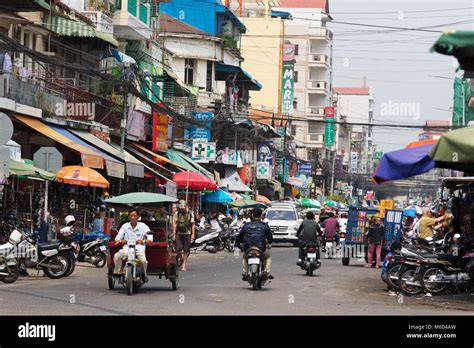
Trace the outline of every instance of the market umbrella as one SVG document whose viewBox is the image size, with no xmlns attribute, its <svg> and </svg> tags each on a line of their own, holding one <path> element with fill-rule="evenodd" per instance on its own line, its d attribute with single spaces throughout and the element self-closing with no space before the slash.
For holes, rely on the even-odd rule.
<svg viewBox="0 0 474 348">
<path fill-rule="evenodd" d="M 325 200 L 323 204 L 332 208 L 336 206 L 336 202 L 331 200 Z"/>
<path fill-rule="evenodd" d="M 109 204 L 133 205 L 138 204 L 153 204 L 172 203 L 177 202 L 176 198 L 166 195 L 162 194 L 145 192 L 132 192 L 134 193 L 129 193 L 111 198 L 104 201 Z"/>
<path fill-rule="evenodd" d="M 260 206 L 264 208 L 265 204 L 249 199 L 244 198 L 244 199 L 237 200 L 228 204 L 228 205 L 232 207 L 245 208 L 252 207 L 256 207 Z"/>
<path fill-rule="evenodd" d="M 269 201 L 271 200 L 266 197 L 262 195 L 257 195 L 256 200 L 256 201 L 262 203 L 266 203 L 264 204 L 271 202 Z"/>
<path fill-rule="evenodd" d="M 451 131 L 442 135 L 429 154 L 429 157 L 433 159 L 436 167 L 470 172 L 474 170 L 474 126 L 470 126 Z"/>
<path fill-rule="evenodd" d="M 321 204 L 318 200 L 309 198 L 304 198 L 299 201 L 301 203 L 299 203 L 302 207 L 313 208 L 321 209 L 322 205 Z"/>
<path fill-rule="evenodd" d="M 191 171 L 184 171 L 178 173 L 173 176 L 172 180 L 176 183 L 179 188 L 186 188 L 190 190 L 195 190 L 199 191 L 206 190 L 215 190 L 217 187 L 217 185 L 205 176 Z"/>
<path fill-rule="evenodd" d="M 431 49 L 431 52 L 435 51 L 442 54 L 455 56 L 458 60 L 462 69 L 465 70 L 474 70 L 474 31 L 454 31 L 445 33 L 438 39 Z"/>
<path fill-rule="evenodd" d="M 56 181 L 61 182 L 68 184 L 82 186 L 87 186 L 103 188 L 109 188 L 109 182 L 100 174 L 96 171 L 90 168 L 81 166 L 67 166 L 60 169 L 56 174 Z"/>
<path fill-rule="evenodd" d="M 204 195 L 203 198 L 202 202 L 205 203 L 205 202 L 210 203 L 228 203 L 233 201 L 233 199 L 230 194 L 228 194 L 222 190 L 219 189 L 210 194 Z"/>
<path fill-rule="evenodd" d="M 39 178 L 51 181 L 55 179 L 56 175 L 55 174 L 36 167 L 32 165 L 14 160 L 10 160 L 10 175 L 14 175 L 20 177 L 28 177 Z"/>
<path fill-rule="evenodd" d="M 378 183 L 393 180 L 404 179 L 427 172 L 434 168 L 435 164 L 433 160 L 428 155 L 434 144 L 427 144 L 427 145 L 412 147 L 385 153 L 379 163 L 373 176 L 374 181 Z"/>
</svg>

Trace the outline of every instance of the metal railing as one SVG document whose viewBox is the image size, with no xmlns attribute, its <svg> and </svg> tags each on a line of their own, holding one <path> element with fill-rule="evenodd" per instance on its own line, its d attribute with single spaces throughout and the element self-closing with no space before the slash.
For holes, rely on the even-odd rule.
<svg viewBox="0 0 474 348">
<path fill-rule="evenodd" d="M 81 13 L 91 20 L 96 26 L 97 30 L 103 33 L 113 35 L 113 20 L 102 12 L 98 11 L 85 11 Z"/>
</svg>

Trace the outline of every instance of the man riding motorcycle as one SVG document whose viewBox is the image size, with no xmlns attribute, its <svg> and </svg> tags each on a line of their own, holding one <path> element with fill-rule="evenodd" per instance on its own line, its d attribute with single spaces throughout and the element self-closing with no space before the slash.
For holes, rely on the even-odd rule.
<svg viewBox="0 0 474 348">
<path fill-rule="evenodd" d="M 145 275 L 145 282 L 149 280 L 146 275 L 147 265 L 148 263 L 145 254 L 145 243 L 149 242 L 146 235 L 151 233 L 150 228 L 144 223 L 138 221 L 139 213 L 137 209 L 133 209 L 129 211 L 128 216 L 130 221 L 122 225 L 115 239 L 115 244 L 120 244 L 122 240 L 140 240 L 145 242 L 135 246 L 137 256 L 143 267 Z M 122 249 L 117 252 L 114 256 L 114 274 L 119 275 L 123 274 L 123 269 L 122 265 L 123 261 L 127 259 L 128 255 L 128 246 L 126 243 Z"/>
<path fill-rule="evenodd" d="M 317 263 L 321 263 L 320 258 L 319 239 L 318 236 L 322 236 L 322 232 L 319 226 L 316 222 L 314 213 L 310 211 L 306 214 L 306 218 L 301 224 L 297 232 L 297 236 L 300 240 L 299 253 L 299 259 L 297 263 L 298 266 L 301 266 L 304 257 L 305 247 L 308 245 L 316 245 L 317 249 L 316 254 Z"/>
<path fill-rule="evenodd" d="M 263 253 L 263 269 L 268 275 L 268 279 L 273 279 L 274 277 L 270 274 L 271 260 L 269 249 L 267 246 L 273 243 L 273 236 L 268 224 L 261 221 L 262 215 L 262 209 L 258 208 L 254 208 L 252 211 L 252 221 L 247 223 L 242 227 L 241 231 L 237 237 L 236 240 L 237 245 L 241 245 L 241 250 L 244 251 L 243 260 L 243 266 L 242 281 L 248 281 L 248 270 L 247 255 L 246 251 L 251 247 L 258 247 Z"/>
</svg>

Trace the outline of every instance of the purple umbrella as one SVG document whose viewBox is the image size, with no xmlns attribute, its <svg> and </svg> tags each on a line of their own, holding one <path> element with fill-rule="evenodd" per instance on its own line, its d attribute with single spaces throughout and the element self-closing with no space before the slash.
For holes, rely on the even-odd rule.
<svg viewBox="0 0 474 348">
<path fill-rule="evenodd" d="M 427 172 L 434 168 L 435 162 L 428 156 L 434 144 L 430 144 L 421 146 L 406 148 L 384 154 L 379 163 L 374 174 L 373 179 L 378 183 L 393 180 L 404 179 Z"/>
</svg>

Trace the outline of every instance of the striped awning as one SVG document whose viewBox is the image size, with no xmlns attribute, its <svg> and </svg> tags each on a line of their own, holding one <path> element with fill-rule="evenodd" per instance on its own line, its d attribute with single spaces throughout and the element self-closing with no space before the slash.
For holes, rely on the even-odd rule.
<svg viewBox="0 0 474 348">
<path fill-rule="evenodd" d="M 111 44 L 116 47 L 118 47 L 118 41 L 114 39 L 112 35 L 103 33 L 95 29 L 89 25 L 85 23 L 62 17 L 58 16 L 51 16 L 51 20 L 49 14 L 45 14 L 44 21 L 44 26 L 61 36 L 88 37 L 92 38 L 96 38 Z"/>
</svg>

